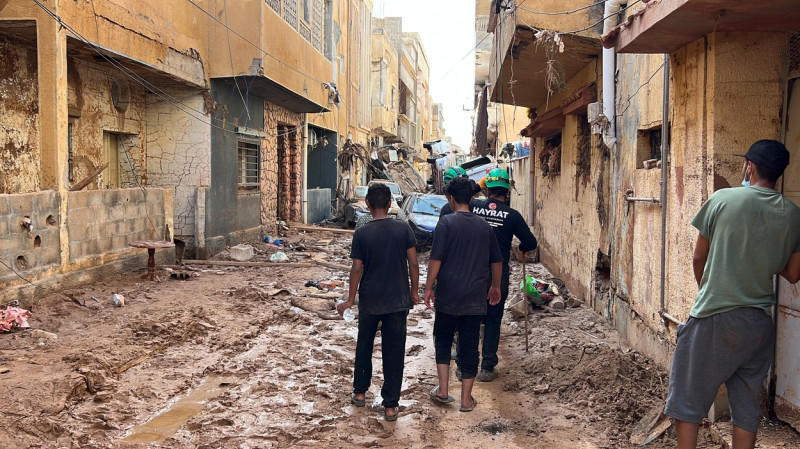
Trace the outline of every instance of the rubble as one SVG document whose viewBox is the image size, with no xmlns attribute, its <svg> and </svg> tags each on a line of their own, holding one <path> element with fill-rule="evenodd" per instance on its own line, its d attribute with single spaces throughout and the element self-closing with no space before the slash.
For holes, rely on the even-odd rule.
<svg viewBox="0 0 800 449">
<path fill-rule="evenodd" d="M 228 249 L 229 255 L 231 258 L 237 261 L 246 261 L 251 260 L 254 256 L 254 250 L 253 246 L 240 244 L 235 246 Z"/>
</svg>

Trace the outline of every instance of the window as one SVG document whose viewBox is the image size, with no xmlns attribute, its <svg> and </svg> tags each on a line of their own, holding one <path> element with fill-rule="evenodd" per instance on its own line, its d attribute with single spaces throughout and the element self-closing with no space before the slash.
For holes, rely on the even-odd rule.
<svg viewBox="0 0 800 449">
<path fill-rule="evenodd" d="M 385 107 L 386 101 L 386 91 L 387 73 L 388 69 L 387 64 L 382 57 L 380 64 L 379 94 L 380 104 Z"/>
<path fill-rule="evenodd" d="M 332 60 L 334 52 L 333 47 L 334 47 L 333 42 L 334 29 L 333 22 L 333 11 L 332 0 L 325 0 L 323 9 L 324 23 L 323 31 L 324 39 L 324 54 L 328 60 Z"/>
<path fill-rule="evenodd" d="M 399 108 L 398 113 L 404 115 L 408 113 L 407 102 L 407 97 L 408 89 L 404 82 L 400 80 L 399 89 Z"/>
<path fill-rule="evenodd" d="M 300 8 L 301 12 L 300 16 L 306 23 L 311 24 L 311 0 L 300 0 Z"/>
<path fill-rule="evenodd" d="M 561 149 L 562 137 L 561 132 L 555 135 L 544 139 L 544 145 L 539 155 L 539 160 L 543 177 L 560 175 L 561 163 Z"/>
<path fill-rule="evenodd" d="M 658 163 L 661 159 L 661 146 L 662 130 L 660 126 L 659 127 L 643 130 L 639 130 L 637 136 L 637 168 L 651 169 L 658 167 Z"/>
<path fill-rule="evenodd" d="M 259 190 L 259 169 L 260 165 L 259 158 L 259 144 L 255 142 L 243 141 L 238 141 L 238 159 L 237 170 L 238 190 L 246 192 Z"/>
</svg>

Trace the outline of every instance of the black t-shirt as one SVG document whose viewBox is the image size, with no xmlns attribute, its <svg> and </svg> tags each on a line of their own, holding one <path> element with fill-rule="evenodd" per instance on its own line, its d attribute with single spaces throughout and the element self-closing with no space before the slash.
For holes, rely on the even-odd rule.
<svg viewBox="0 0 800 449">
<path fill-rule="evenodd" d="M 470 211 L 487 221 L 494 230 L 503 260 L 504 267 L 508 266 L 510 258 L 510 250 L 514 235 L 520 240 L 520 250 L 525 252 L 534 250 L 537 246 L 537 241 L 520 213 L 503 202 L 491 198 L 486 200 L 474 199 L 470 201 Z M 448 203 L 441 209 L 440 218 L 448 214 L 452 213 Z"/>
<path fill-rule="evenodd" d="M 430 259 L 441 261 L 441 267 L 437 277 L 435 309 L 450 315 L 485 315 L 487 310 L 487 292 L 491 284 L 491 275 L 490 264 L 502 261 L 496 238 L 493 231 L 486 221 L 471 213 L 460 212 L 441 217 L 434 231 Z"/>
<path fill-rule="evenodd" d="M 372 220 L 355 231 L 353 238 L 350 258 L 363 261 L 363 270 L 359 285 L 359 313 L 371 315 L 387 314 L 410 309 L 414 306 L 411 297 L 407 254 L 407 250 L 415 246 L 416 242 L 413 232 L 405 222 L 392 219 Z"/>
</svg>

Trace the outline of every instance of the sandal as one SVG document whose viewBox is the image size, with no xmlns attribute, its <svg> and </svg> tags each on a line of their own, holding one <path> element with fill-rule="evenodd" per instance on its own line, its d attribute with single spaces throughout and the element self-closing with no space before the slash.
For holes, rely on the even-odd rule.
<svg viewBox="0 0 800 449">
<path fill-rule="evenodd" d="M 356 397 L 357 393 L 351 393 L 351 403 L 357 407 L 364 407 L 366 404 L 366 398 L 364 397 L 363 399 L 359 399 Z"/>
<path fill-rule="evenodd" d="M 398 416 L 399 411 L 399 407 L 385 407 L 384 410 L 384 417 L 386 421 L 391 422 L 396 421 Z M 386 412 L 391 409 L 393 409 L 395 413 L 392 415 L 390 415 Z"/>
<path fill-rule="evenodd" d="M 454 402 L 455 398 L 449 395 L 445 397 L 438 396 L 439 388 L 438 386 L 431 390 L 429 396 L 431 400 L 437 403 L 442 404 L 448 404 Z"/>
<path fill-rule="evenodd" d="M 471 402 L 471 406 L 469 407 L 465 407 L 462 405 L 459 409 L 460 412 L 469 412 L 473 410 L 477 405 L 478 404 L 474 397 L 470 396 Z"/>
</svg>

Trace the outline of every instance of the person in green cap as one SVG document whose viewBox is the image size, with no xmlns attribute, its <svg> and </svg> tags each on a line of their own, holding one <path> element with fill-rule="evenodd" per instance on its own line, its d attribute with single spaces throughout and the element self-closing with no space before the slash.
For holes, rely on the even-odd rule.
<svg viewBox="0 0 800 449">
<path fill-rule="evenodd" d="M 510 177 L 506 170 L 499 168 L 494 168 L 486 175 L 485 182 L 489 195 L 487 200 L 477 200 L 473 199 L 470 203 L 470 209 L 472 213 L 479 216 L 489 223 L 494 231 L 499 247 L 502 258 L 501 299 L 496 305 L 489 304 L 486 314 L 483 319 L 484 330 L 481 353 L 481 368 L 477 378 L 480 382 L 490 382 L 498 377 L 498 373 L 495 368 L 499 360 L 497 354 L 500 337 L 500 329 L 505 303 L 509 294 L 510 268 L 509 264 L 511 247 L 513 238 L 517 237 L 520 241 L 519 249 L 523 252 L 533 251 L 537 246 L 537 241 L 520 213 L 507 204 L 507 200 L 510 189 Z M 456 376 L 460 374 L 459 368 Z"/>
</svg>

